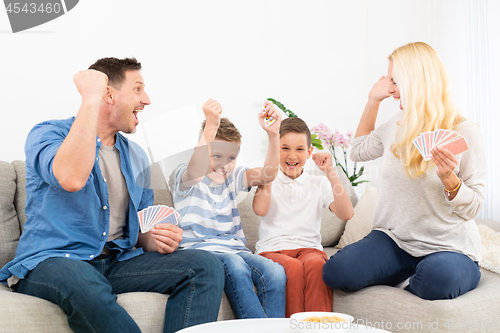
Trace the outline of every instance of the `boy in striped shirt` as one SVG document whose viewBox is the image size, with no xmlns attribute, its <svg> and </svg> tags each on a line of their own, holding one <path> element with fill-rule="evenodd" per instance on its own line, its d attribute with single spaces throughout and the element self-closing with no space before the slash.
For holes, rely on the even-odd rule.
<svg viewBox="0 0 500 333">
<path fill-rule="evenodd" d="M 285 293 L 286 277 L 282 266 L 264 257 L 253 254 L 245 245 L 245 239 L 237 206 L 236 197 L 240 191 L 250 191 L 251 187 L 265 184 L 274 180 L 279 169 L 279 131 L 281 116 L 272 103 L 266 100 L 265 107 L 268 115 L 276 120 L 274 124 L 266 127 L 264 121 L 266 113 L 259 113 L 259 123 L 268 135 L 268 150 L 263 168 L 234 167 L 241 142 L 241 135 L 235 126 L 226 118 L 221 118 L 222 107 L 217 101 L 210 99 L 202 106 L 206 119 L 203 124 L 199 142 L 188 164 L 181 164 L 175 171 L 174 200 L 175 208 L 180 214 L 180 225 L 183 230 L 183 240 L 180 245 L 179 249 L 200 249 L 212 252 L 222 261 L 225 269 L 225 292 L 232 307 L 238 318 L 251 318 L 284 317 L 285 311 Z M 257 288 L 257 296 L 254 291 L 254 283 Z"/>
</svg>

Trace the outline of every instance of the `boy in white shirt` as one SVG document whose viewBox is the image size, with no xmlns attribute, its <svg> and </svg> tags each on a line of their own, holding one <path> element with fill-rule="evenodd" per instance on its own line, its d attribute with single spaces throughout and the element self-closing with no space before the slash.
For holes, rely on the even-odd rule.
<svg viewBox="0 0 500 333">
<path fill-rule="evenodd" d="M 256 214 L 262 216 L 259 231 L 259 240 L 256 245 L 256 253 L 281 264 L 284 268 L 287 276 L 286 291 L 286 318 L 295 312 L 312 311 L 332 311 L 333 301 L 332 290 L 325 285 L 322 278 L 323 266 L 328 259 L 322 247 L 320 229 L 323 207 L 327 207 L 342 220 L 349 220 L 354 214 L 352 204 L 335 171 L 330 153 L 313 154 L 312 158 L 321 170 L 325 173 L 326 177 L 309 175 L 304 169 L 305 161 L 312 156 L 311 135 L 306 123 L 302 119 L 294 117 L 283 120 L 280 129 L 280 170 L 275 180 L 259 187 L 254 198 L 253 207 Z"/>
</svg>

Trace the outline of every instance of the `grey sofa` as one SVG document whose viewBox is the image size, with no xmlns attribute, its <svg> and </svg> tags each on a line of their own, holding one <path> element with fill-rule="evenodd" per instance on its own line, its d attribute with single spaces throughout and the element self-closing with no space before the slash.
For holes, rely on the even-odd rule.
<svg viewBox="0 0 500 333">
<path fill-rule="evenodd" d="M 370 287 L 354 293 L 334 292 L 334 311 L 352 314 L 359 324 L 366 324 L 396 332 L 403 331 L 409 332 L 424 331 L 441 332 L 445 331 L 464 332 L 500 331 L 499 321 L 500 309 L 500 275 L 482 269 L 482 276 L 479 286 L 474 290 L 454 300 L 432 301 L 424 301 L 401 289 L 385 286 Z M 11 292 L 5 285 L 0 284 L 0 332 L 70 332 L 65 315 L 56 305 L 41 299 Z M 26 219 L 24 212 L 25 192 L 25 166 L 23 161 L 15 161 L 11 163 L 0 161 L 0 267 L 12 259 Z M 143 332 L 162 332 L 165 305 L 168 297 L 160 294 L 136 292 L 118 295 L 118 301 L 136 321 Z M 323 244 L 328 255 L 332 255 L 337 251 L 335 247 L 343 233 L 346 223 L 337 219 L 333 214 L 325 210 L 322 229 Z M 253 212 L 251 207 L 253 194 L 251 193 L 238 204 L 248 247 L 253 250 L 258 237 L 258 229 L 259 219 Z M 155 191 L 155 204 L 162 204 L 172 206 L 172 199 L 166 182 L 158 165 L 152 165 L 152 178 Z M 219 320 L 235 319 L 234 314 L 225 296 L 220 304 Z M 481 221 L 500 231 L 498 223 L 486 220 Z M 358 198 L 351 191 L 351 199 L 355 204 Z M 356 215 L 360 213 L 361 204 L 355 207 Z M 491 330 L 485 327 L 490 322 Z"/>
</svg>

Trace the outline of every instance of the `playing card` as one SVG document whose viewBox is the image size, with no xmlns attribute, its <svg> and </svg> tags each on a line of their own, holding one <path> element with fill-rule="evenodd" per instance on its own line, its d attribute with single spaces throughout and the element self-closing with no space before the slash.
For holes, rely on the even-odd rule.
<svg viewBox="0 0 500 333">
<path fill-rule="evenodd" d="M 436 146 L 440 143 L 442 138 L 449 133 L 449 131 L 441 129 L 438 130 L 434 132 L 438 133 L 437 134 L 435 137 L 434 146 Z"/>
<path fill-rule="evenodd" d="M 424 160 L 428 154 L 427 153 L 427 148 L 425 139 L 424 135 L 425 137 L 424 133 L 421 133 L 420 136 L 420 140 L 422 143 L 422 150 L 424 154 L 423 153 Z"/>
<path fill-rule="evenodd" d="M 264 120 L 266 125 L 266 127 L 268 127 L 272 125 L 272 124 L 277 120 L 272 117 L 268 116 L 266 116 Z"/>
<path fill-rule="evenodd" d="M 447 143 L 441 146 L 442 147 L 448 150 L 454 154 L 455 155 L 459 154 L 469 149 L 467 144 L 464 138 L 462 137 L 461 137 L 453 141 Z"/>
<path fill-rule="evenodd" d="M 143 226 L 144 217 L 143 214 L 144 216 L 144 211 L 139 211 L 141 212 L 138 212 L 139 221 L 140 225 L 141 230 Z"/>
<path fill-rule="evenodd" d="M 448 135 L 444 136 L 438 144 L 439 146 L 443 146 L 442 145 L 450 142 L 455 140 L 455 139 L 459 137 L 459 135 L 455 132 L 448 132 Z"/>
<path fill-rule="evenodd" d="M 426 154 L 425 158 L 430 159 L 431 157 L 431 151 L 433 147 L 432 142 L 433 133 L 431 132 L 425 132 L 424 135 L 424 142 L 425 146 Z"/>
<path fill-rule="evenodd" d="M 269 116 L 268 113 L 268 112 L 265 107 L 260 111 L 262 114 L 266 114 L 266 118 L 265 116 L 264 120 L 266 127 L 268 127 L 272 125 L 276 120 L 275 118 Z"/>
<path fill-rule="evenodd" d="M 177 212 L 171 207 L 166 206 L 162 205 L 158 205 L 154 206 L 150 206 L 142 210 L 138 213 L 139 222 L 142 234 L 149 231 L 156 225 L 160 223 L 168 223 L 176 225 L 178 224 L 177 218 L 181 215 Z"/>
<path fill-rule="evenodd" d="M 144 211 L 144 213 L 143 228 L 145 225 L 146 227 L 149 220 L 148 218 L 149 212 L 149 208 L 151 207 L 148 207 L 142 211 Z"/>
<path fill-rule="evenodd" d="M 457 133 L 447 130 L 440 129 L 430 132 L 423 132 L 413 140 L 413 142 L 417 149 L 423 157 L 425 161 L 431 160 L 432 156 L 431 150 L 435 147 L 439 146 L 445 148 L 451 152 L 456 155 L 465 151 L 469 149 L 466 142 L 464 138 Z"/>
<path fill-rule="evenodd" d="M 163 205 L 160 205 L 158 211 L 156 215 L 152 221 L 151 224 L 155 224 L 158 220 L 160 220 L 164 217 L 166 216 L 166 212 L 168 211 L 168 207 Z"/>
<path fill-rule="evenodd" d="M 176 214 L 173 212 L 158 222 L 157 224 L 162 223 L 167 223 L 177 225 L 178 222 L 177 221 Z"/>
<path fill-rule="evenodd" d="M 417 149 L 423 157 L 423 154 L 424 156 L 422 149 L 420 137 L 416 137 L 413 141 L 413 142 Z"/>
</svg>

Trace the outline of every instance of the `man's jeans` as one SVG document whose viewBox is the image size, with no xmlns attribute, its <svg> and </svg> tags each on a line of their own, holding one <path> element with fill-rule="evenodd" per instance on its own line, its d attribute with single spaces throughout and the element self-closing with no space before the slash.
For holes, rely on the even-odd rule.
<svg viewBox="0 0 500 333">
<path fill-rule="evenodd" d="M 222 261 L 225 271 L 225 284 L 224 289 L 234 312 L 238 318 L 284 318 L 285 314 L 286 275 L 281 265 L 261 256 L 253 254 L 249 252 L 227 253 L 219 253 L 213 253 Z M 254 283 L 257 289 L 257 296 L 254 290 Z"/>
<path fill-rule="evenodd" d="M 410 277 L 409 285 L 404 289 L 424 299 L 430 300 L 449 299 L 457 297 L 475 288 L 480 281 L 480 272 L 478 264 L 465 255 L 460 253 L 448 251 L 437 252 L 421 257 L 414 257 L 403 250 L 385 233 L 374 229 L 365 238 L 342 249 L 330 258 L 323 268 L 323 279 L 329 288 L 347 291 L 355 291 L 371 285 L 395 285 Z"/>
<path fill-rule="evenodd" d="M 176 251 L 172 254 L 164 255 L 154 252 L 148 252 L 124 261 L 117 261 L 114 255 L 106 257 L 100 256 L 90 261 L 83 261 L 64 258 L 50 258 L 43 261 L 23 279 L 19 283 L 17 292 L 42 298 L 59 305 L 67 315 L 69 326 L 76 332 L 128 332 L 141 332 L 135 322 L 116 301 L 119 293 L 143 291 L 170 294 L 166 307 L 165 316 L 164 332 L 174 332 L 183 328 L 206 322 L 217 320 L 224 283 L 223 268 L 219 260 L 209 252 L 193 250 L 194 251 Z"/>
</svg>

